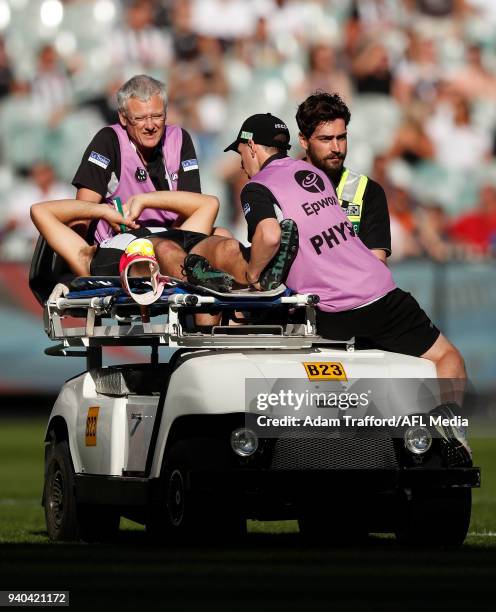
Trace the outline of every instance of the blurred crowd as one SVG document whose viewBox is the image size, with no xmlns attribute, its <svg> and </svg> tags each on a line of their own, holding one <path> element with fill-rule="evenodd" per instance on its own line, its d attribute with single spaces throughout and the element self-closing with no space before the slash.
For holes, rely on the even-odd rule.
<svg viewBox="0 0 496 612">
<path fill-rule="evenodd" d="M 222 223 L 244 236 L 237 198 L 245 180 L 236 155 L 221 153 L 248 114 L 269 111 L 286 120 L 292 134 L 292 155 L 301 156 L 294 117 L 298 103 L 317 89 L 339 93 L 351 108 L 347 166 L 375 178 L 386 191 L 391 219 L 393 260 L 424 256 L 442 262 L 454 259 L 483 259 L 496 256 L 496 1 L 490 0 L 64 0 L 0 0 L 0 246 L 2 258 L 29 259 L 36 232 L 29 222 L 29 205 L 37 200 L 73 196 L 75 192 L 70 183 L 84 149 L 98 128 L 117 119 L 115 92 L 133 74 L 147 73 L 166 82 L 169 96 L 168 122 L 181 124 L 192 134 L 199 158 L 203 192 L 219 194 L 223 207 Z"/>
</svg>

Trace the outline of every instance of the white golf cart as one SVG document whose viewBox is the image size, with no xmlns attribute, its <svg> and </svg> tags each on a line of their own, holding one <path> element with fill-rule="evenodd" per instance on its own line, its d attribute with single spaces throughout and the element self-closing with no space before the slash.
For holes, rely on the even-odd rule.
<svg viewBox="0 0 496 612">
<path fill-rule="evenodd" d="M 351 539 L 372 532 L 393 532 L 404 543 L 461 545 L 470 523 L 471 488 L 479 486 L 480 470 L 472 466 L 470 450 L 453 428 L 424 418 L 432 407 L 435 366 L 427 360 L 376 350 L 356 350 L 353 341 L 333 342 L 317 336 L 315 325 L 315 296 L 290 294 L 283 286 L 272 293 L 213 295 L 199 288 L 171 286 L 153 306 L 141 307 L 122 291 L 119 279 L 99 277 L 73 279 L 67 296 L 48 295 L 61 273 L 58 260 L 41 240 L 33 261 L 30 284 L 44 309 L 46 333 L 59 344 L 46 350 L 49 355 L 85 357 L 87 370 L 64 384 L 52 410 L 46 432 L 44 504 L 48 534 L 52 540 L 102 540 L 115 536 L 121 515 L 146 525 L 147 532 L 164 540 L 242 535 L 247 519 L 298 519 L 301 533 L 308 538 Z M 301 400 L 317 389 L 337 399 L 368 396 L 367 402 L 318 404 L 307 411 L 272 399 L 290 386 Z M 115 346 L 150 346 L 151 362 L 106 367 L 102 362 L 105 348 Z M 198 312 L 222 313 L 222 324 L 210 328 L 197 328 L 194 317 Z M 159 347 L 177 348 L 168 363 L 159 362 Z M 139 292 L 141 280 L 135 279 L 135 290 Z"/>
</svg>

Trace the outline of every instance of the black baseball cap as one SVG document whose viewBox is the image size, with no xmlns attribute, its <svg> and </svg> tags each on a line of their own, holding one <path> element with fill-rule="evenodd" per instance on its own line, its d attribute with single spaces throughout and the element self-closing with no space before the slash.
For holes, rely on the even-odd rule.
<svg viewBox="0 0 496 612">
<path fill-rule="evenodd" d="M 289 143 L 290 139 L 290 134 L 285 122 L 269 113 L 264 114 L 256 114 L 251 116 L 244 121 L 239 132 L 237 139 L 223 151 L 226 152 L 231 150 L 237 152 L 238 144 L 247 142 L 251 139 L 257 144 L 278 148 L 284 150 L 289 150 L 291 146 Z"/>
</svg>

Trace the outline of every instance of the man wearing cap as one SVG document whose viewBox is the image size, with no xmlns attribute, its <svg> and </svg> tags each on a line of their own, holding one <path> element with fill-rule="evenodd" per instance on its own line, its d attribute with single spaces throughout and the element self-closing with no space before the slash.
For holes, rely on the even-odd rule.
<svg viewBox="0 0 496 612">
<path fill-rule="evenodd" d="M 245 275 L 247 283 L 258 288 L 274 288 L 284 278 L 294 257 L 297 240 L 295 229 L 290 226 L 281 227 L 280 223 L 284 218 L 282 211 L 274 201 L 274 197 L 266 186 L 258 182 L 250 181 L 241 191 L 241 199 L 243 210 L 248 226 L 248 241 L 252 243 Z M 240 152 L 242 159 L 241 165 L 246 174 L 250 177 L 274 162 L 279 164 L 279 160 L 291 160 L 287 156 L 287 152 L 290 148 L 290 136 L 286 124 L 281 120 L 269 113 L 253 115 L 244 122 L 236 140 L 223 151 L 233 151 Z M 267 266 L 278 252 L 281 242 L 281 229 L 284 240 L 278 277 L 267 280 L 264 276 L 260 285 L 260 277 Z"/>
<path fill-rule="evenodd" d="M 362 242 L 341 207 L 332 184 L 324 172 L 302 160 L 294 160 L 285 154 L 289 147 L 290 134 L 284 122 L 270 114 L 258 114 L 250 117 L 244 122 L 235 141 L 224 150 L 237 151 L 241 157 L 241 165 L 250 180 L 241 192 L 241 203 L 247 221 L 252 247 L 246 273 L 247 281 L 257 287 L 260 273 L 278 250 L 281 233 L 279 221 L 291 219 L 295 222 L 299 236 L 298 251 L 287 276 L 286 285 L 299 293 L 317 294 L 321 297 L 317 310 L 317 327 L 322 336 L 335 339 L 346 339 L 356 335 L 373 340 L 381 349 L 427 358 L 435 363 L 439 378 L 466 379 L 464 363 L 459 352 L 437 329 L 413 297 L 396 287 L 390 271 Z M 217 267 L 223 268 L 222 263 L 217 261 Z"/>
</svg>

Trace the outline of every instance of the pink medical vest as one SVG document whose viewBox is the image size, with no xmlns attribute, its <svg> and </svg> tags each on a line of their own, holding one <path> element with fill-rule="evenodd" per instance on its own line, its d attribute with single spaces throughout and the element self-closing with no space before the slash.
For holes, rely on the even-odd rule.
<svg viewBox="0 0 496 612">
<path fill-rule="evenodd" d="M 138 169 L 145 170 L 144 165 L 126 131 L 118 124 L 111 125 L 118 137 L 121 159 L 120 178 L 115 191 L 106 198 L 106 202 L 111 204 L 113 198 L 120 197 L 124 204 L 132 195 L 151 192 L 156 190 L 147 172 L 145 181 L 138 181 L 136 177 Z M 162 145 L 164 165 L 169 184 L 171 190 L 177 190 L 178 175 L 182 142 L 182 131 L 180 127 L 175 125 L 166 125 Z M 138 220 L 143 226 L 158 227 L 168 227 L 177 219 L 177 214 L 169 211 L 154 209 L 145 209 Z M 97 224 L 94 236 L 95 243 L 99 243 L 115 234 L 110 225 L 103 218 Z"/>
<path fill-rule="evenodd" d="M 285 218 L 294 219 L 299 229 L 299 250 L 290 270 L 286 283 L 288 287 L 299 293 L 316 294 L 320 296 L 319 308 L 324 311 L 335 312 L 350 310 L 380 298 L 395 288 L 391 272 L 360 240 L 339 204 L 334 188 L 326 175 L 306 162 L 287 157 L 275 159 L 252 178 L 251 182 L 263 185 L 272 193 Z"/>
</svg>

